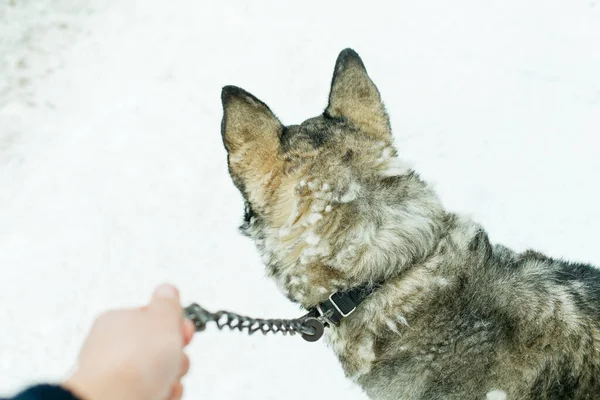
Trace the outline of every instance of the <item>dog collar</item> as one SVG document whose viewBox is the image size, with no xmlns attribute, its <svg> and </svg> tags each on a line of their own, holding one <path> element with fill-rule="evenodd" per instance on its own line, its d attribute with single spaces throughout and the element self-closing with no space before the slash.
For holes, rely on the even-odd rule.
<svg viewBox="0 0 600 400">
<path fill-rule="evenodd" d="M 335 292 L 330 295 L 328 299 L 318 304 L 309 310 L 308 316 L 314 317 L 323 321 L 325 326 L 330 325 L 338 326 L 341 320 L 352 314 L 360 304 L 376 290 L 381 287 L 383 283 L 378 283 L 374 284 L 366 284 L 344 292 Z"/>
</svg>

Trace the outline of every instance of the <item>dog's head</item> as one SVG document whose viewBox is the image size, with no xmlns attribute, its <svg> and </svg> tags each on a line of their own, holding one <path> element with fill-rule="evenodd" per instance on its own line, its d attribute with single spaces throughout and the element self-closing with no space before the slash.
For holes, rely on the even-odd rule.
<svg viewBox="0 0 600 400">
<path fill-rule="evenodd" d="M 378 90 L 370 78 L 360 57 L 350 48 L 339 53 L 335 67 L 328 104 L 323 114 L 305 121 L 299 125 L 284 126 L 266 104 L 242 89 L 232 86 L 224 87 L 222 93 L 223 110 L 222 137 L 228 156 L 228 168 L 233 181 L 244 197 L 246 208 L 242 232 L 254 239 L 263 256 L 268 271 L 289 298 L 309 307 L 322 301 L 332 292 L 387 278 L 430 253 L 437 239 L 443 212 L 435 196 L 414 172 L 400 162 L 393 144 L 390 122 Z"/>
</svg>

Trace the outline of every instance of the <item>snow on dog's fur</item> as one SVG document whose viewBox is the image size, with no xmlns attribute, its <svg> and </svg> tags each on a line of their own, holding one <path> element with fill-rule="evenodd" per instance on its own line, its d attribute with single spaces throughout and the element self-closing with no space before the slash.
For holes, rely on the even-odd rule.
<svg viewBox="0 0 600 400">
<path fill-rule="evenodd" d="M 309 308 L 325 300 L 332 292 L 346 290 L 367 283 L 386 282 L 337 327 L 329 328 L 327 341 L 337 355 L 347 376 L 357 382 L 372 399 L 535 399 L 552 398 L 591 399 L 600 397 L 600 272 L 591 266 L 552 259 L 533 251 L 518 254 L 502 246 L 491 244 L 484 229 L 473 221 L 445 210 L 433 190 L 409 167 L 398 159 L 385 107 L 359 56 L 351 49 L 342 50 L 335 65 L 328 105 L 323 114 L 297 125 L 284 126 L 265 104 L 239 87 L 227 86 L 222 91 L 223 110 L 222 135 L 227 152 L 230 175 L 246 201 L 246 214 L 241 230 L 255 241 L 269 273 L 288 298 Z"/>
</svg>

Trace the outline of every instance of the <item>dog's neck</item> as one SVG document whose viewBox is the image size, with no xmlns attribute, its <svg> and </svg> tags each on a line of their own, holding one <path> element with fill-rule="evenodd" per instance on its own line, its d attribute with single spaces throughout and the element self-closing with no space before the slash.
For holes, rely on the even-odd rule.
<svg viewBox="0 0 600 400">
<path fill-rule="evenodd" d="M 389 324 L 393 321 L 402 325 L 408 325 L 407 318 L 410 319 L 412 306 L 420 301 L 419 298 L 428 296 L 428 292 L 442 286 L 451 285 L 457 277 L 446 273 L 448 260 L 456 259 L 459 263 L 467 257 L 478 264 L 484 263 L 491 252 L 491 246 L 487 237 L 480 225 L 468 218 L 449 213 L 445 219 L 445 230 L 439 237 L 434 248 L 422 259 L 410 265 L 399 268 L 397 273 L 382 280 L 375 285 L 364 283 L 357 288 L 372 288 L 361 300 L 354 315 L 345 318 L 347 325 L 346 329 L 364 329 L 365 325 L 373 326 Z M 380 310 L 389 308 L 391 298 L 398 308 L 394 308 L 394 313 L 389 315 Z M 383 319 L 379 321 L 373 321 L 371 316 L 376 314 Z M 398 309 L 406 310 L 399 315 L 395 315 Z"/>
<path fill-rule="evenodd" d="M 256 216 L 249 218 L 245 232 L 254 239 L 263 257 L 269 275 L 274 278 L 281 290 L 291 299 L 307 308 L 311 308 L 324 301 L 333 293 L 346 291 L 370 282 L 384 281 L 401 273 L 429 256 L 447 229 L 446 213 L 433 191 L 413 174 L 392 178 L 392 186 L 382 186 L 379 191 L 350 197 L 345 195 L 338 199 L 333 196 L 335 185 L 313 185 L 309 182 L 301 186 L 309 192 L 300 196 L 292 197 L 289 215 L 283 225 L 274 223 L 267 218 Z M 386 199 L 381 205 L 372 204 L 376 198 Z M 321 201 L 328 196 L 332 197 L 329 205 Z"/>
</svg>

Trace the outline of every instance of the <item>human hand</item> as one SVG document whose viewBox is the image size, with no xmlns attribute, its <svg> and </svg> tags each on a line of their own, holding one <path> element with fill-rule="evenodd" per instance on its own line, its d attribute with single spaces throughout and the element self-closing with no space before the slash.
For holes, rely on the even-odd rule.
<svg viewBox="0 0 600 400">
<path fill-rule="evenodd" d="M 181 379 L 189 370 L 189 359 L 182 350 L 189 344 L 194 333 L 194 325 L 184 317 L 177 289 L 169 285 L 160 285 L 153 294 L 150 304 L 140 308 L 109 311 L 103 314 L 96 319 L 82 347 L 78 360 L 78 368 L 63 386 L 84 400 L 176 400 L 181 398 L 183 390 Z"/>
</svg>

